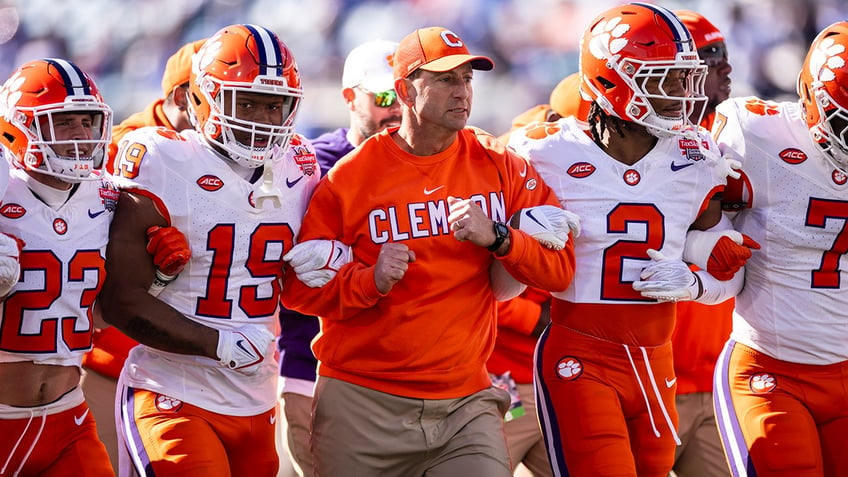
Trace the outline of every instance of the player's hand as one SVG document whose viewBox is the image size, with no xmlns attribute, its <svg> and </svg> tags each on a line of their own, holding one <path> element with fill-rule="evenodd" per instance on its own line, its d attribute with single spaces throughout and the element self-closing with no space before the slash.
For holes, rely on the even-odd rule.
<svg viewBox="0 0 848 477">
<path fill-rule="evenodd" d="M 405 244 L 399 243 L 385 243 L 381 248 L 377 258 L 374 272 L 375 284 L 379 292 L 384 295 L 388 293 L 398 281 L 402 279 L 408 269 L 409 263 L 415 262 L 415 254 Z"/>
<path fill-rule="evenodd" d="M 255 374 L 271 349 L 275 336 L 264 325 L 247 325 L 231 330 L 219 330 L 217 349 L 217 355 L 222 365 L 247 375 Z"/>
<path fill-rule="evenodd" d="M 745 264 L 752 255 L 752 250 L 756 250 L 761 248 L 759 244 L 751 238 L 736 231 L 725 231 L 716 243 L 711 252 L 707 264 L 707 272 L 717 279 L 723 281 L 730 280 Z"/>
<path fill-rule="evenodd" d="M 0 233 L 0 297 L 6 296 L 20 279 L 20 264 L 19 259 L 22 249 L 25 245 L 24 241 L 10 234 Z"/>
<path fill-rule="evenodd" d="M 510 221 L 511 228 L 522 230 L 550 249 L 557 250 L 564 248 L 570 232 L 576 239 L 580 234 L 581 228 L 579 216 L 569 211 L 550 205 L 542 205 L 523 209 L 515 213 Z"/>
<path fill-rule="evenodd" d="M 338 240 L 321 240 L 317 239 L 303 242 L 296 245 L 282 258 L 290 264 L 298 278 L 305 284 L 312 288 L 321 287 L 334 278 L 340 268 L 352 260 L 351 248 Z"/>
<path fill-rule="evenodd" d="M 699 279 L 682 260 L 668 259 L 659 251 L 652 249 L 648 249 L 648 254 L 651 259 L 647 266 L 642 269 L 640 276 L 641 280 L 633 282 L 632 286 L 635 290 L 640 292 L 642 296 L 656 299 L 662 302 L 670 301 L 675 302 L 696 299 L 699 294 Z"/>
<path fill-rule="evenodd" d="M 176 228 L 171 226 L 165 227 L 153 226 L 147 229 L 148 242 L 146 248 L 147 252 L 152 255 L 154 264 L 161 273 L 166 276 L 175 277 L 183 270 L 191 257 L 191 251 L 187 240 L 183 233 Z"/>
<path fill-rule="evenodd" d="M 687 233 L 683 255 L 683 259 L 688 262 L 693 263 L 705 270 L 717 279 L 723 281 L 730 280 L 745 264 L 752 255 L 752 250 L 760 249 L 760 245 L 751 238 L 732 229 L 710 230 L 705 231 L 691 230 Z"/>
</svg>

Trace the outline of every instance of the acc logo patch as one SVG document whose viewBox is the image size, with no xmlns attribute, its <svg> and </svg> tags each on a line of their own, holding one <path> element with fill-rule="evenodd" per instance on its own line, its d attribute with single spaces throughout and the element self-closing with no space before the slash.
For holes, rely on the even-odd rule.
<svg viewBox="0 0 848 477">
<path fill-rule="evenodd" d="M 773 392 L 777 388 L 776 378 L 769 373 L 756 373 L 749 378 L 749 389 L 755 394 L 765 394 Z"/>
<path fill-rule="evenodd" d="M 556 366 L 556 373 L 558 378 L 572 381 L 578 379 L 582 374 L 584 369 L 581 360 L 571 356 L 566 356 L 559 360 Z"/>
<path fill-rule="evenodd" d="M 535 178 L 529 178 L 525 183 L 525 188 L 530 191 L 534 190 L 537 186 L 537 182 Z"/>
<path fill-rule="evenodd" d="M 596 168 L 594 165 L 587 162 L 579 162 L 571 165 L 567 170 L 567 174 L 573 177 L 578 178 L 584 178 L 589 176 L 595 172 Z"/>
<path fill-rule="evenodd" d="M 16 219 L 21 217 L 25 215 L 27 211 L 24 207 L 18 204 L 14 203 L 4 204 L 0 208 L 0 215 L 12 219 Z"/>
<path fill-rule="evenodd" d="M 205 175 L 201 177 L 195 182 L 202 188 L 207 191 L 212 192 L 219 190 L 223 187 L 224 183 L 219 177 L 212 175 Z"/>
<path fill-rule="evenodd" d="M 180 410 L 183 404 L 180 400 L 164 395 L 160 394 L 156 394 L 155 403 L 156 408 L 161 412 L 176 412 Z"/>
<path fill-rule="evenodd" d="M 787 148 L 779 153 L 779 157 L 786 163 L 794 165 L 803 163 L 807 159 L 807 155 L 802 151 L 798 149 L 794 148 Z"/>
</svg>

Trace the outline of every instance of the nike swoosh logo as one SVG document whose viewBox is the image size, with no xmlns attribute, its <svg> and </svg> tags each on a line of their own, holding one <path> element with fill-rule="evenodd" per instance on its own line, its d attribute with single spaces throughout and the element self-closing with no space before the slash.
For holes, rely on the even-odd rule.
<svg viewBox="0 0 848 477">
<path fill-rule="evenodd" d="M 78 417 L 74 415 L 74 420 L 76 425 L 79 426 L 82 424 L 89 412 L 89 409 L 86 409 L 82 415 Z"/>
<path fill-rule="evenodd" d="M 677 381 L 677 377 L 676 377 L 670 380 L 667 378 L 665 378 L 665 383 L 668 389 L 674 386 Z"/>
<path fill-rule="evenodd" d="M 245 347 L 244 342 L 246 340 L 238 340 L 235 345 L 249 355 L 254 356 L 257 354 L 254 351 L 250 350 Z"/>
<path fill-rule="evenodd" d="M 94 212 L 90 209 L 89 208 L 88 213 L 89 217 L 93 219 L 97 217 L 105 212 L 105 210 L 106 209 L 95 212 Z"/>
<path fill-rule="evenodd" d="M 337 252 L 335 257 L 331 263 L 335 263 L 341 256 L 343 252 L 341 248 L 340 247 L 336 247 L 336 250 Z"/>
<path fill-rule="evenodd" d="M 526 211 L 526 215 L 535 222 L 544 228 L 547 228 L 533 215 L 533 211 L 529 209 Z"/>
<path fill-rule="evenodd" d="M 277 418 L 276 415 L 271 415 L 269 419 L 271 425 L 274 425 L 275 423 Z"/>
<path fill-rule="evenodd" d="M 297 180 L 291 181 L 287 178 L 286 179 L 286 184 L 288 188 L 291 188 L 295 186 L 299 181 L 303 179 L 304 176 L 302 175 L 295 179 Z"/>
<path fill-rule="evenodd" d="M 672 162 L 670 167 L 673 172 L 675 172 L 690 166 L 694 165 L 695 164 L 691 162 L 683 164 L 677 164 L 673 162 Z"/>
<path fill-rule="evenodd" d="M 523 170 L 519 173 L 519 176 L 523 178 L 526 176 L 527 172 L 527 164 L 525 161 Z"/>
<path fill-rule="evenodd" d="M 442 185 L 431 190 L 426 188 L 424 190 L 424 194 L 426 195 L 430 195 L 439 190 L 445 187 Z"/>
</svg>

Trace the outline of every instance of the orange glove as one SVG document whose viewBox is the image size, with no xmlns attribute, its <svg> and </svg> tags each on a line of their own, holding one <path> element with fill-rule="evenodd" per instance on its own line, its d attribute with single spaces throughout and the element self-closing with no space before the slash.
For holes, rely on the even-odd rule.
<svg viewBox="0 0 848 477">
<path fill-rule="evenodd" d="M 758 243 L 749 237 L 743 234 L 738 234 L 742 237 L 741 243 L 726 235 L 721 237 L 716 243 L 709 256 L 707 266 L 707 272 L 717 279 L 723 281 L 730 280 L 739 269 L 744 266 L 746 262 L 752 255 L 752 249 L 760 249 L 761 247 Z"/>
<path fill-rule="evenodd" d="M 147 252 L 151 254 L 155 265 L 164 275 L 175 276 L 179 274 L 184 268 L 191 257 L 190 247 L 185 236 L 177 228 L 169 226 L 167 227 L 152 226 L 147 231 L 148 242 L 146 248 Z"/>
</svg>

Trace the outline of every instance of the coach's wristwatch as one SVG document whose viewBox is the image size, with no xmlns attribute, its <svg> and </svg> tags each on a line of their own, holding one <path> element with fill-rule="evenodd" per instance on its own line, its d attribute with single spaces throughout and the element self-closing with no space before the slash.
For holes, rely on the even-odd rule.
<svg viewBox="0 0 848 477">
<path fill-rule="evenodd" d="M 495 221 L 493 227 L 496 238 L 493 244 L 487 247 L 488 250 L 495 253 L 509 236 L 509 228 L 506 224 L 499 222 Z"/>
</svg>

